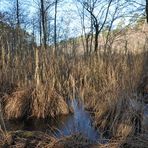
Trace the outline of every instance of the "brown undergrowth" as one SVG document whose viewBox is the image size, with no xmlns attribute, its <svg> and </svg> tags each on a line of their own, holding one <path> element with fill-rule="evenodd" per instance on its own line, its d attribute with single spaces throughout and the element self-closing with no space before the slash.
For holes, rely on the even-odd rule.
<svg viewBox="0 0 148 148">
<path fill-rule="evenodd" d="M 147 57 L 147 53 L 136 54 L 128 53 L 120 53 L 100 54 L 99 56 L 93 55 L 87 57 L 83 56 L 75 56 L 66 54 L 62 54 L 59 56 L 52 57 L 51 54 L 45 54 L 39 53 L 38 65 L 36 69 L 34 56 L 30 57 L 29 55 L 21 60 L 22 57 L 17 55 L 14 60 L 5 67 L 2 64 L 2 70 L 0 73 L 0 93 L 4 118 L 8 119 L 19 118 L 28 118 L 33 117 L 40 118 L 53 117 L 57 115 L 69 113 L 69 108 L 65 100 L 68 98 L 73 98 L 77 97 L 83 100 L 87 109 L 91 112 L 95 126 L 99 128 L 102 133 L 108 131 L 110 137 L 113 141 L 114 139 L 123 143 L 130 137 L 134 137 L 134 135 L 140 132 L 141 128 L 143 105 L 142 97 L 136 92 L 141 78 L 144 72 L 143 71 Z M 16 66 L 11 67 L 12 63 Z"/>
<path fill-rule="evenodd" d="M 62 96 L 55 91 L 49 89 L 47 94 L 47 90 L 43 87 L 39 89 L 37 88 L 32 87 L 30 88 L 17 90 L 14 92 L 13 93 L 4 95 L 2 101 L 2 106 L 5 119 L 9 120 L 12 119 L 24 119 L 24 120 L 32 117 L 39 118 L 41 118 L 54 117 L 58 115 L 65 115 L 69 113 L 69 108 L 66 102 Z"/>
<path fill-rule="evenodd" d="M 0 140 L 0 147 L 5 148 L 5 147 L 12 148 L 34 148 L 32 147 L 39 148 L 79 148 L 91 148 L 97 145 L 95 145 L 95 144 L 82 135 L 80 134 L 76 134 L 69 136 L 68 136 L 58 139 L 54 137 L 52 137 L 45 133 L 39 132 L 20 131 L 16 131 L 14 132 L 9 132 L 1 142 Z"/>
</svg>

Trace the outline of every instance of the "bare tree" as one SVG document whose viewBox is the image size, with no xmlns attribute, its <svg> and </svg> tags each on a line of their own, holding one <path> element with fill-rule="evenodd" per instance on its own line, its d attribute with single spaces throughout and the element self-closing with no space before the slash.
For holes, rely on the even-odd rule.
<svg viewBox="0 0 148 148">
<path fill-rule="evenodd" d="M 91 43 L 94 37 L 94 52 L 97 53 L 98 51 L 98 40 L 100 32 L 101 32 L 105 25 L 109 14 L 109 9 L 110 11 L 111 4 L 113 0 L 106 1 L 102 0 L 103 1 L 95 0 L 89 0 L 91 1 L 85 0 L 78 0 L 78 2 L 80 2 L 86 11 L 89 13 L 90 17 L 91 26 L 89 27 L 91 28 L 90 31 L 89 35 L 91 36 Z M 97 15 L 96 12 L 97 7 L 100 3 L 100 10 L 98 10 L 101 15 Z M 92 43 L 89 44 L 92 46 Z M 107 7 L 104 6 L 107 5 Z M 94 33 L 93 31 L 94 29 Z"/>
<path fill-rule="evenodd" d="M 40 2 L 36 2 L 36 3 L 38 7 L 39 15 L 37 16 L 39 16 L 38 20 L 39 24 L 39 28 L 40 40 L 40 45 L 44 46 L 45 50 L 47 48 L 47 44 L 49 43 L 47 43 L 49 39 L 48 35 L 49 36 L 48 22 L 49 23 L 51 22 L 49 22 L 50 20 L 48 18 L 48 12 L 53 5 L 54 7 L 54 1 L 44 0 L 40 0 Z M 42 43 L 43 41 L 43 45 Z"/>
</svg>

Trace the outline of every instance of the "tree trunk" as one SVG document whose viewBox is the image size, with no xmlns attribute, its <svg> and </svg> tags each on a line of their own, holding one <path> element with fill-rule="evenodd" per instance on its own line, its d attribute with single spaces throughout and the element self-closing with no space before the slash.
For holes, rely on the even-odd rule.
<svg viewBox="0 0 148 148">
<path fill-rule="evenodd" d="M 44 0 L 41 0 L 41 12 L 42 22 L 43 36 L 43 42 L 45 50 L 47 47 L 46 40 L 47 42 L 47 37 L 46 33 L 47 35 L 45 24 L 45 15 L 44 4 Z"/>
<path fill-rule="evenodd" d="M 17 26 L 19 29 L 20 24 L 19 13 L 19 0 L 17 0 L 16 9 L 17 21 Z"/>
<path fill-rule="evenodd" d="M 57 26 L 57 2 L 59 1 L 55 0 L 55 12 L 54 25 L 54 47 L 55 45 L 54 49 L 55 47 L 54 52 L 56 52 L 57 44 L 57 30 L 56 32 Z"/>
<path fill-rule="evenodd" d="M 148 0 L 146 0 L 146 14 L 147 24 L 148 22 Z"/>
<path fill-rule="evenodd" d="M 95 45 L 94 50 L 96 54 L 98 51 L 98 43 L 99 31 L 99 27 L 98 23 L 96 24 L 95 25 Z"/>
</svg>

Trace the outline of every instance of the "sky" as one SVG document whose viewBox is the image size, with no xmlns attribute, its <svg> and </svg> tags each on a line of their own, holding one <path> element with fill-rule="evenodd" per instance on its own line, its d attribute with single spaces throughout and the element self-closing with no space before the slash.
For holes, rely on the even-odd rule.
<svg viewBox="0 0 148 148">
<path fill-rule="evenodd" d="M 80 3 L 76 2 L 76 0 L 61 0 L 63 1 L 59 3 L 58 8 L 58 19 L 60 23 L 58 23 L 59 30 L 58 28 L 59 34 L 61 30 L 61 35 L 63 33 L 67 34 L 68 37 L 72 37 L 81 35 L 82 31 L 81 31 L 82 29 L 80 15 L 81 12 L 78 10 L 82 10 L 82 5 L 81 7 Z M 31 19 L 35 14 L 37 17 L 37 11 L 38 5 L 33 1 L 38 1 L 36 0 L 29 0 L 23 1 L 25 0 L 19 0 L 22 5 L 23 5 L 23 3 L 27 6 L 24 8 L 28 11 L 27 16 L 27 17 Z M 0 11 L 10 10 L 8 9 L 10 9 L 12 5 L 9 3 L 14 3 L 12 2 L 16 0 L 0 0 Z M 122 9 L 124 15 L 129 14 L 127 15 L 131 14 L 129 12 L 130 10 L 132 12 L 135 8 L 134 6 L 127 5 L 126 7 Z M 103 6 L 99 5 L 96 8 L 94 13 L 100 18 L 101 13 L 98 13 L 98 12 L 104 11 L 101 7 Z M 113 25 L 116 26 L 122 19 L 122 21 L 124 20 L 127 24 L 130 18 L 129 17 L 123 18 L 123 17 L 121 18 L 116 20 Z M 85 20 L 85 25 L 87 29 L 87 26 L 89 31 L 90 22 L 88 13 L 86 13 Z M 145 0 L 135 0 L 136 3 L 135 4 L 136 8 L 139 5 L 138 3 L 145 5 Z M 110 13 L 109 17 L 111 17 L 113 15 L 114 11 L 114 7 L 113 5 L 110 9 Z M 54 16 L 53 13 L 54 7 L 50 10 L 50 14 Z M 122 8 L 122 3 L 126 0 L 119 0 L 119 2 Z M 63 30 L 67 30 L 67 32 L 63 32 Z M 29 32 L 32 30 L 28 29 Z M 105 7 L 107 7 L 107 2 L 106 5 Z M 128 0 L 129 2 L 132 0 Z M 116 1 L 118 0 L 114 0 Z M 105 17 L 104 15 L 103 17 Z M 141 11 L 140 12 L 141 14 Z"/>
</svg>

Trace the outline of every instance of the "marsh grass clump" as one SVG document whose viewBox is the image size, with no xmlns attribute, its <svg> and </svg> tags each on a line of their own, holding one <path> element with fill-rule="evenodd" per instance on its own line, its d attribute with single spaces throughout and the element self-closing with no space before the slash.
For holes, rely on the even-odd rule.
<svg viewBox="0 0 148 148">
<path fill-rule="evenodd" d="M 3 96 L 3 107 L 4 117 L 9 120 L 10 119 L 27 119 L 33 117 L 37 118 L 41 118 L 54 117 L 58 115 L 65 115 L 69 113 L 69 108 L 63 97 L 55 91 L 51 90 L 46 91 L 48 89 L 40 86 L 40 88 L 31 87 L 26 89 L 18 90 L 9 95 L 7 95 Z"/>
<path fill-rule="evenodd" d="M 65 115 L 69 113 L 69 108 L 65 100 L 71 96 L 74 91 L 70 88 L 74 88 L 73 81 L 70 77 L 70 73 L 73 62 L 68 62 L 69 58 L 63 55 L 60 57 L 55 57 L 55 60 L 50 54 L 45 57 L 45 54 L 38 53 L 38 61 L 36 62 L 36 57 L 34 57 L 36 51 L 35 49 L 32 58 L 29 53 L 26 57 L 21 60 L 21 55 L 14 55 L 14 60 L 9 63 L 6 67 L 2 67 L 2 70 L 0 74 L 1 79 L 0 80 L 0 95 L 5 119 L 11 119 L 15 118 L 16 119 L 21 118 L 21 119 L 25 118 L 26 119 L 32 117 L 41 118 L 52 117 L 63 114 Z M 50 63 L 48 66 L 46 62 Z M 14 67 L 11 66 L 13 63 Z M 37 65 L 35 65 L 35 61 L 36 63 Z"/>
<path fill-rule="evenodd" d="M 4 117 L 7 119 L 12 119 L 23 118 L 27 116 L 28 115 L 30 115 L 30 108 L 31 96 L 32 92 L 31 89 L 26 89 L 28 90 L 18 90 L 9 95 L 7 95 L 3 96 L 3 107 Z"/>
<path fill-rule="evenodd" d="M 105 135 L 113 140 L 118 140 L 117 145 L 125 142 L 128 137 L 132 137 L 140 133 L 142 129 L 143 111 L 144 106 L 143 102 L 143 98 L 137 93 L 137 89 L 139 85 L 140 80 L 142 76 L 146 71 L 143 71 L 143 66 L 144 64 L 147 57 L 143 54 L 135 55 L 130 54 L 128 55 L 121 54 L 113 55 L 109 55 L 113 58 L 106 58 L 106 60 L 98 61 L 100 62 L 93 61 L 92 68 L 90 65 L 90 70 L 87 74 L 84 89 L 84 97 L 86 108 L 92 112 L 92 116 L 95 126 L 99 128 L 102 134 Z"/>
<path fill-rule="evenodd" d="M 105 105 L 96 106 L 98 107 L 98 108 L 94 114 L 94 119 L 97 127 L 100 127 L 100 130 L 102 130 L 102 132 L 108 131 L 111 135 L 111 137 L 117 137 L 115 138 L 122 137 L 126 137 L 131 134 L 135 134 L 141 130 L 142 112 L 142 104 L 141 106 L 140 102 L 135 102 L 137 103 L 136 105 L 138 106 L 133 106 L 132 101 L 125 98 L 121 98 L 117 101 L 112 103 L 110 102 L 101 103 Z M 137 107 L 139 108 L 136 108 Z"/>
<path fill-rule="evenodd" d="M 34 93 L 32 99 L 31 108 L 32 116 L 39 118 L 45 118 L 49 116 L 50 117 L 54 117 L 60 115 L 67 115 L 69 112 L 69 107 L 64 98 L 54 90 L 46 90 L 48 89 L 43 87 L 42 89 L 38 89 L 37 87 L 37 89 Z"/>
</svg>

